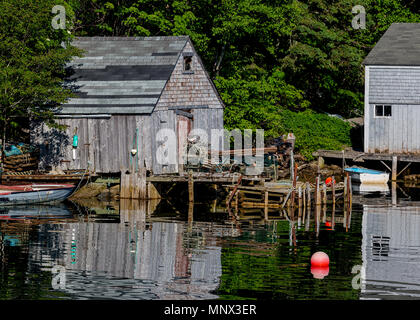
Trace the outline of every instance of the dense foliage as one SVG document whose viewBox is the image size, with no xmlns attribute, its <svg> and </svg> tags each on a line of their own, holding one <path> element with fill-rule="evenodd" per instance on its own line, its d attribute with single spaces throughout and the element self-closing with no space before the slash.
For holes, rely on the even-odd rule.
<svg viewBox="0 0 420 320">
<path fill-rule="evenodd" d="M 6 131 L 10 132 L 10 128 L 16 127 L 21 124 L 20 119 L 30 117 L 34 119 L 39 118 L 49 124 L 54 124 L 53 110 L 58 107 L 71 96 L 71 92 L 63 88 L 62 81 L 65 75 L 65 64 L 74 56 L 80 54 L 80 50 L 70 45 L 71 35 L 69 30 L 52 28 L 52 8 L 59 3 L 67 8 L 68 26 L 71 27 L 72 8 L 63 2 L 54 0 L 0 0 L 0 127 L 2 131 L 1 139 L 7 141 Z M 6 147 L 4 142 L 2 148 Z"/>
<path fill-rule="evenodd" d="M 310 116 L 313 121 L 324 121 L 326 117 L 318 117 L 310 113 L 300 116 L 289 113 L 290 118 L 284 118 L 284 110 L 299 112 L 309 109 L 319 113 L 339 114 L 347 118 L 362 115 L 364 79 L 362 63 L 363 59 L 386 30 L 394 22 L 420 22 L 418 1 L 411 0 L 194 0 L 67 0 L 70 21 L 74 13 L 76 18 L 72 31 L 75 35 L 104 36 L 138 36 L 189 35 L 212 77 L 226 104 L 225 123 L 227 128 L 264 128 L 267 136 L 277 136 L 295 128 L 305 131 L 298 122 Z M 59 66 L 67 57 L 67 51 L 53 51 L 63 55 L 43 54 L 58 44 L 68 34 L 55 32 L 46 22 L 52 15 L 48 6 L 58 5 L 61 1 L 39 0 L 1 0 L 1 71 L 9 60 L 4 56 L 12 54 L 14 65 L 22 65 L 21 69 L 29 73 L 38 58 L 54 62 L 51 66 Z M 356 5 L 364 6 L 366 14 L 366 29 L 353 29 L 352 22 L 356 15 L 351 9 Z M 333 136 L 330 140 L 319 139 L 317 146 L 325 148 L 337 148 L 349 139 Z M 38 77 L 55 84 L 57 78 L 38 74 Z M 335 126 L 334 135 L 344 126 L 337 121 L 329 125 Z M 4 11 L 17 4 L 26 10 Z M 29 37 L 24 38 L 24 25 L 29 27 Z M 315 144 L 308 142 L 297 142 L 302 147 Z M 2 85 L 6 84 L 3 71 Z M 38 94 L 44 91 L 33 89 Z M 23 52 L 22 57 L 15 52 Z M 37 76 L 33 73 L 28 79 Z"/>
<path fill-rule="evenodd" d="M 349 127 L 338 120 L 308 112 L 301 115 L 281 111 L 286 110 L 297 112 L 309 109 L 322 113 L 338 114 L 347 117 L 361 116 L 363 112 L 363 99 L 364 77 L 362 63 L 364 57 L 393 22 L 420 22 L 420 16 L 417 2 L 413 0 L 303 0 L 180 0 L 176 1 L 162 0 L 71 0 L 72 5 L 77 15 L 76 32 L 80 35 L 132 35 L 144 36 L 167 35 L 189 35 L 202 58 L 226 104 L 225 121 L 226 128 L 264 128 L 267 136 L 276 136 L 288 130 L 297 130 L 298 145 L 307 156 L 315 148 L 339 148 L 344 144 L 349 144 Z M 352 20 L 355 16 L 351 9 L 356 5 L 362 5 L 366 10 L 366 29 L 353 29 Z"/>
</svg>

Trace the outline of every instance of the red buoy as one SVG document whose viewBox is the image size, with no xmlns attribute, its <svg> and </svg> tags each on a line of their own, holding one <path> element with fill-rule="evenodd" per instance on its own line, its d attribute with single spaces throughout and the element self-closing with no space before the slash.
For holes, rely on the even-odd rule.
<svg viewBox="0 0 420 320">
<path fill-rule="evenodd" d="M 318 279 L 322 279 L 329 274 L 329 267 L 327 266 L 325 267 L 311 267 L 311 273 L 312 273 L 314 278 Z"/>
<path fill-rule="evenodd" d="M 319 252 L 314 253 L 311 258 L 311 266 L 314 267 L 325 267 L 329 266 L 329 258 L 327 254 L 323 252 L 319 251 Z"/>
</svg>

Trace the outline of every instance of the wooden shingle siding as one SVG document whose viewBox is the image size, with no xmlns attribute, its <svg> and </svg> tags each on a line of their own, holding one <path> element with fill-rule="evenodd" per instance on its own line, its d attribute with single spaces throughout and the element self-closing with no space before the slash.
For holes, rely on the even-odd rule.
<svg viewBox="0 0 420 320">
<path fill-rule="evenodd" d="M 369 100 L 372 105 L 374 103 L 379 104 L 409 104 L 420 105 L 420 68 L 392 68 L 370 67 Z"/>
<path fill-rule="evenodd" d="M 193 73 L 184 73 L 183 68 L 183 55 L 180 55 L 172 74 L 166 85 L 156 106 L 156 110 L 167 110 L 168 107 L 185 106 L 206 105 L 210 108 L 223 108 L 223 105 L 213 85 L 206 72 L 202 63 L 197 54 L 192 55 L 192 69 Z M 185 53 L 195 52 L 189 40 L 182 52 Z"/>
</svg>

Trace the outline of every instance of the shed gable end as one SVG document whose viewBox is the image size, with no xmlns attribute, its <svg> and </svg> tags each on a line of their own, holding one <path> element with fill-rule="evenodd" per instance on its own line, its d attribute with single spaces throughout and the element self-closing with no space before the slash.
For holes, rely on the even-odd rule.
<svg viewBox="0 0 420 320">
<path fill-rule="evenodd" d="M 208 75 L 201 60 L 195 51 L 190 41 L 188 41 L 178 58 L 178 60 L 170 77 L 166 84 L 161 96 L 156 105 L 155 110 L 160 111 L 175 107 L 186 107 L 207 106 L 208 108 L 215 109 L 223 108 L 223 104 L 214 85 Z M 188 62 L 190 66 L 188 70 L 185 69 L 186 65 L 186 61 L 190 56 L 193 60 Z"/>
</svg>

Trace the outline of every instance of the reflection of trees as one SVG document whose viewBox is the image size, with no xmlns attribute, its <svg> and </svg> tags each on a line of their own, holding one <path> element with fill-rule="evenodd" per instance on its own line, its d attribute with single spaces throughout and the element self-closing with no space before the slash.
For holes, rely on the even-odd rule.
<svg viewBox="0 0 420 320">
<path fill-rule="evenodd" d="M 361 225 L 361 217 L 357 215 L 353 222 L 352 230 L 346 233 L 340 225 L 337 232 L 329 232 L 321 229 L 318 238 L 315 232 L 304 232 L 304 227 L 296 229 L 296 245 L 290 242 L 290 221 L 279 220 L 270 225 L 255 226 L 250 230 L 243 229 L 242 235 L 234 240 L 224 240 L 222 254 L 222 261 L 223 271 L 220 286 L 216 293 L 222 298 L 231 299 L 245 298 L 276 299 L 301 299 L 306 298 L 321 299 L 358 299 L 358 291 L 352 289 L 351 280 L 354 276 L 351 272 L 352 265 L 361 264 L 361 255 L 360 251 L 361 239 L 360 229 Z M 333 265 L 330 269 L 328 281 L 313 279 L 310 270 L 310 259 L 312 254 L 318 250 L 327 252 Z"/>
</svg>

